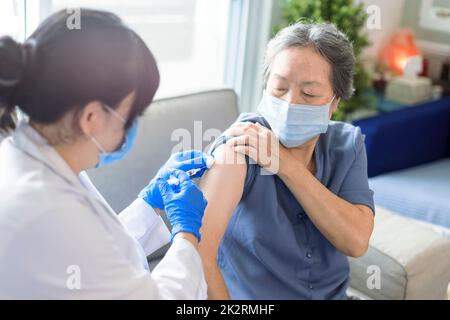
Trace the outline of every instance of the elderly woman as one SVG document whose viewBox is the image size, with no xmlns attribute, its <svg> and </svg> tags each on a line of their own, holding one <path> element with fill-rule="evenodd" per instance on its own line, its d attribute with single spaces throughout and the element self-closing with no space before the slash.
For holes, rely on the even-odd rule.
<svg viewBox="0 0 450 320">
<path fill-rule="evenodd" d="M 367 162 L 363 138 L 359 129 L 349 124 L 330 120 L 341 99 L 349 99 L 353 92 L 352 82 L 354 63 L 353 47 L 346 37 L 331 24 L 314 24 L 298 23 L 280 31 L 268 44 L 265 66 L 265 90 L 258 110 L 260 114 L 242 114 L 237 120 L 214 144 L 211 150 L 216 158 L 216 165 L 202 178 L 201 187 L 209 201 L 205 213 L 202 229 L 203 240 L 199 248 L 202 256 L 209 288 L 209 298 L 257 299 L 344 299 L 349 279 L 349 268 L 347 256 L 357 257 L 366 253 L 374 222 L 373 192 L 368 187 Z"/>
</svg>

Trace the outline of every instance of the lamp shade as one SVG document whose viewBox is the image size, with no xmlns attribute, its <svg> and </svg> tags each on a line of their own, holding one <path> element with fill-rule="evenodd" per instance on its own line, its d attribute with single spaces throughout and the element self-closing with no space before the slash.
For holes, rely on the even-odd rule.
<svg viewBox="0 0 450 320">
<path fill-rule="evenodd" d="M 391 72 L 397 75 L 403 75 L 405 67 L 407 60 L 411 57 L 421 54 L 415 43 L 414 38 L 414 33 L 410 30 L 400 30 L 392 35 L 382 49 L 380 55 L 382 62 L 386 64 Z"/>
</svg>

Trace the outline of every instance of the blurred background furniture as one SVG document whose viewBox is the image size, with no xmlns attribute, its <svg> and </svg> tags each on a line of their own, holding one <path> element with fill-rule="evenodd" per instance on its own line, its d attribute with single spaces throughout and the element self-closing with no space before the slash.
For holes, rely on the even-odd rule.
<svg viewBox="0 0 450 320">
<path fill-rule="evenodd" d="M 355 125 L 360 127 L 365 137 L 368 160 L 368 172 L 370 179 L 370 185 L 375 193 L 375 203 L 402 215 L 436 225 L 450 231 L 450 97 L 418 106 L 405 108 L 354 122 Z"/>
<path fill-rule="evenodd" d="M 448 266 L 450 255 L 448 251 L 448 239 L 450 239 L 450 96 L 442 99 L 415 106 L 398 107 L 396 111 L 381 114 L 375 117 L 355 121 L 354 125 L 359 126 L 364 134 L 368 158 L 369 185 L 374 192 L 375 203 L 377 207 L 376 226 L 368 253 L 359 259 L 351 259 L 352 273 L 352 286 L 359 288 L 363 294 L 371 294 L 373 298 L 396 299 L 417 299 L 446 298 L 447 287 L 450 281 Z M 364 269 L 371 265 L 377 265 L 381 259 L 387 259 L 383 263 L 383 281 L 387 282 L 386 287 L 374 291 L 368 289 L 361 276 Z"/>
</svg>

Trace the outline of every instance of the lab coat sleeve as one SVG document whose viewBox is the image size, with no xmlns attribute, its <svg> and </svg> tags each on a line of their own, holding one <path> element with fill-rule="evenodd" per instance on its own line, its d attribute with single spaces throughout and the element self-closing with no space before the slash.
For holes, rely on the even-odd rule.
<svg viewBox="0 0 450 320">
<path fill-rule="evenodd" d="M 190 242 L 182 238 L 175 238 L 170 248 L 161 261 L 155 268 L 152 273 L 152 277 L 158 288 L 159 296 L 164 299 L 191 299 L 193 298 L 202 300 L 207 298 L 207 286 L 205 281 L 202 263 L 198 252 Z M 136 238 L 143 248 L 147 256 L 169 242 L 171 237 L 170 233 L 161 217 L 142 199 L 138 198 L 128 207 L 119 214 L 119 218 L 130 234 Z M 185 289 L 190 287 L 190 291 Z"/>
<path fill-rule="evenodd" d="M 147 204 L 144 200 L 137 198 L 134 202 L 119 214 L 119 219 L 128 231 L 141 245 L 146 255 L 149 255 L 166 244 L 169 243 L 171 238 L 170 233 L 163 220 L 155 211 L 151 206 Z"/>
<path fill-rule="evenodd" d="M 99 215 L 79 203 L 65 199 L 62 195 L 59 205 L 52 204 L 52 209 L 46 208 L 45 213 L 24 227 L 21 235 L 15 238 L 11 254 L 22 252 L 20 268 L 10 268 L 11 285 L 9 289 L 18 291 L 8 293 L 12 297 L 63 299 L 206 299 L 206 285 L 200 255 L 192 244 L 184 239 L 176 238 L 165 256 L 153 272 L 146 270 L 139 259 L 138 248 L 133 247 L 138 244 L 113 223 L 107 225 L 99 219 Z M 78 278 L 79 287 L 74 289 L 70 287 L 76 274 Z M 78 271 L 71 271 L 74 265 Z M 33 208 L 24 209 L 24 213 Z M 16 285 L 24 282 L 24 286 Z"/>
<path fill-rule="evenodd" d="M 199 253 L 189 241 L 176 237 L 171 247 L 159 264 L 155 268 L 152 273 L 152 277 L 158 286 L 160 295 L 166 299 L 192 299 L 192 294 L 197 299 L 202 300 L 207 299 L 207 285 L 205 280 L 203 267 Z M 191 288 L 187 291 L 185 288 Z"/>
</svg>

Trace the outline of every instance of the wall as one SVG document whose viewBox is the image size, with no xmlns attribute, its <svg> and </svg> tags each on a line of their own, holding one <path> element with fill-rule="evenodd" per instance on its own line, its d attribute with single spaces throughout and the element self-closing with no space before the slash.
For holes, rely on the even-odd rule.
<svg viewBox="0 0 450 320">
<path fill-rule="evenodd" d="M 404 9 L 404 13 L 402 21 L 402 26 L 412 28 L 415 32 L 417 38 L 419 39 L 438 44 L 443 44 L 450 45 L 450 30 L 447 30 L 447 32 L 441 31 L 436 31 L 429 29 L 424 28 L 419 25 L 419 19 L 417 18 L 420 12 L 421 6 L 421 0 L 408 0 L 405 4 Z M 446 8 L 450 8 L 450 0 L 433 0 L 434 5 Z"/>
<path fill-rule="evenodd" d="M 405 0 L 362 0 L 356 2 L 363 2 L 367 6 L 374 5 L 380 8 L 380 29 L 371 29 L 365 28 L 372 45 L 365 50 L 364 55 L 373 57 L 377 56 L 382 47 L 385 42 L 401 25 L 403 10 L 405 4 Z"/>
<path fill-rule="evenodd" d="M 424 28 L 420 26 L 418 17 L 420 13 L 421 4 L 421 0 L 406 0 L 402 22 L 402 27 L 410 28 L 414 30 L 416 37 L 417 43 L 421 50 L 423 55 L 429 60 L 428 71 L 428 75 L 434 80 L 439 79 L 441 73 L 442 63 L 450 57 L 450 30 L 447 32 L 442 31 L 442 32 Z M 433 0 L 434 5 L 442 7 L 450 8 L 450 0 Z"/>
</svg>

